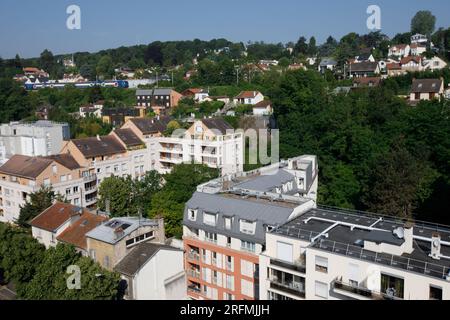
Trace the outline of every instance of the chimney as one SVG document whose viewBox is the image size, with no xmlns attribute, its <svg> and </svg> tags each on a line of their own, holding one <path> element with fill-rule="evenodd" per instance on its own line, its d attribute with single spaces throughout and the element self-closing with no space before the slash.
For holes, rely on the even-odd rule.
<svg viewBox="0 0 450 320">
<path fill-rule="evenodd" d="M 405 243 L 403 244 L 404 248 L 404 252 L 409 254 L 413 252 L 414 251 L 413 244 L 413 226 L 414 226 L 413 222 L 409 221 L 405 223 L 404 228 L 404 239 Z"/>
<path fill-rule="evenodd" d="M 433 233 L 432 236 L 431 248 L 431 252 L 429 256 L 433 259 L 438 260 L 440 260 L 441 254 L 441 238 L 440 234 L 436 233 Z"/>
</svg>

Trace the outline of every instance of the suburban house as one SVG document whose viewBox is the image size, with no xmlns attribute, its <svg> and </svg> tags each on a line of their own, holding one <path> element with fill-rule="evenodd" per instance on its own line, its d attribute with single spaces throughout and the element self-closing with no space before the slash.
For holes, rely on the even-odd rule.
<svg viewBox="0 0 450 320">
<path fill-rule="evenodd" d="M 264 116 L 271 115 L 273 112 L 272 106 L 272 102 L 268 100 L 263 100 L 265 101 L 262 101 L 253 106 L 253 115 L 258 116 Z"/>
<path fill-rule="evenodd" d="M 184 255 L 183 250 L 163 244 L 145 242 L 135 246 L 113 269 L 120 274 L 122 279 L 125 283 L 125 300 L 185 300 L 187 296 L 186 287 L 186 278 L 183 266 Z"/>
<path fill-rule="evenodd" d="M 435 98 L 440 100 L 444 93 L 444 82 L 442 78 L 440 79 L 414 79 L 413 81 L 409 100 L 411 104 L 415 104 L 421 100 L 431 100 Z"/>
<path fill-rule="evenodd" d="M 165 114 L 168 109 L 176 107 L 183 96 L 179 93 L 172 89 L 168 88 L 156 88 L 152 89 L 138 89 L 136 92 L 137 105 L 143 107 L 148 107 L 152 108 L 155 113 L 159 115 Z"/>
<path fill-rule="evenodd" d="M 389 63 L 386 65 L 386 69 L 388 77 L 392 77 L 404 75 L 407 73 L 406 71 L 402 69 L 402 67 L 400 63 Z"/>
<path fill-rule="evenodd" d="M 31 194 L 39 190 L 43 186 L 52 186 L 54 192 L 63 196 L 73 205 L 85 207 L 90 204 L 85 194 L 90 190 L 86 186 L 84 174 L 85 170 L 72 156 L 66 154 L 44 157 L 32 157 L 20 155 L 13 155 L 10 160 L 0 167 L 0 222 L 5 222 L 14 223 L 19 217 L 21 205 L 23 206 Z"/>
<path fill-rule="evenodd" d="M 83 106 L 79 108 L 79 115 L 81 118 L 85 118 L 89 116 L 99 118 L 103 117 L 102 116 L 103 104 L 97 103 L 93 103 L 95 104 L 91 104 Z"/>
<path fill-rule="evenodd" d="M 261 300 L 389 300 L 450 300 L 449 263 L 445 256 L 450 249 L 447 239 L 450 235 L 450 227 L 424 222 L 414 222 L 403 219 L 341 209 L 318 207 L 309 210 L 267 233 L 265 250 L 259 255 L 259 287 Z"/>
<path fill-rule="evenodd" d="M 366 52 L 368 53 L 363 53 L 355 57 L 354 61 L 355 63 L 368 62 L 374 62 L 376 61 L 374 57 L 371 52 Z"/>
<path fill-rule="evenodd" d="M 437 70 L 441 70 L 447 67 L 447 63 L 444 60 L 437 56 L 432 57 L 434 58 L 429 59 L 425 59 L 423 62 L 425 70 L 429 70 L 433 71 Z"/>
<path fill-rule="evenodd" d="M 409 44 L 397 44 L 399 45 L 394 45 L 389 48 L 388 56 L 390 57 L 394 57 L 398 59 L 400 59 L 409 56 L 411 51 L 411 48 Z"/>
<path fill-rule="evenodd" d="M 323 58 L 320 62 L 318 67 L 318 71 L 323 74 L 327 70 L 334 71 L 337 65 L 337 61 L 331 58 Z"/>
<path fill-rule="evenodd" d="M 427 49 L 425 45 L 417 44 L 411 44 L 411 55 L 414 56 L 420 56 L 424 53 L 425 53 Z"/>
<path fill-rule="evenodd" d="M 59 202 L 55 202 L 52 206 L 45 210 L 30 222 L 32 229 L 32 235 L 47 248 L 56 246 L 57 243 L 61 242 L 74 245 L 77 250 L 87 256 L 85 234 L 100 224 L 107 219 L 106 216 L 96 215 L 80 207 L 65 203 Z"/>
<path fill-rule="evenodd" d="M 87 240 L 87 247 L 90 257 L 106 269 L 111 270 L 133 249 L 140 243 L 149 242 L 164 243 L 165 239 L 164 232 L 164 222 L 162 219 L 158 220 L 153 220 L 136 217 L 125 217 L 121 218 L 114 218 L 98 226 L 86 234 Z"/>
<path fill-rule="evenodd" d="M 428 39 L 426 35 L 420 34 L 415 34 L 411 36 L 411 44 L 419 44 L 426 45 L 428 43 Z"/>
<path fill-rule="evenodd" d="M 418 56 L 409 56 L 402 59 L 401 59 L 400 63 L 402 67 L 402 70 L 409 72 L 416 72 L 421 71 L 423 70 L 422 61 L 422 57 Z"/>
<path fill-rule="evenodd" d="M 238 174 L 225 179 L 215 179 L 198 187 L 191 199 L 186 204 L 183 221 L 183 237 L 185 249 L 185 264 L 189 297 L 198 300 L 259 300 L 259 255 L 265 248 L 265 233 L 316 206 L 314 200 L 299 196 L 309 194 L 314 198 L 317 191 L 317 159 L 311 155 L 290 160 L 251 172 Z"/>
<path fill-rule="evenodd" d="M 288 70 L 290 71 L 301 70 L 307 70 L 307 68 L 301 63 L 294 63 L 296 64 L 291 64 L 288 66 Z"/>
<path fill-rule="evenodd" d="M 359 78 L 354 78 L 353 81 L 353 88 L 370 87 L 377 87 L 380 85 L 381 81 L 381 77 L 361 77 Z"/>
<path fill-rule="evenodd" d="M 350 63 L 348 66 L 348 73 L 351 78 L 358 77 L 368 77 L 380 74 L 380 67 L 378 63 L 376 62 L 361 62 L 359 63 Z"/>
<path fill-rule="evenodd" d="M 260 102 L 264 100 L 264 96 L 261 92 L 257 91 L 242 91 L 240 94 L 235 97 L 234 98 L 234 104 L 251 105 L 255 105 Z"/>
<path fill-rule="evenodd" d="M 187 97 L 191 98 L 195 101 L 200 103 L 205 101 L 205 99 L 209 97 L 209 95 L 208 90 L 203 89 L 199 88 L 189 88 L 191 89 L 187 89 L 181 93 L 183 97 Z"/>
</svg>

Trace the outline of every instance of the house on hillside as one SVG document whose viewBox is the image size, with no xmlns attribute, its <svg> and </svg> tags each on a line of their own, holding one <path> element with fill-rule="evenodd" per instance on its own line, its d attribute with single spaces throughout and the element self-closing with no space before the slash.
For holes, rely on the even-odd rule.
<svg viewBox="0 0 450 320">
<path fill-rule="evenodd" d="M 272 106 L 272 102 L 268 100 L 265 100 L 258 103 L 253 106 L 253 115 L 258 116 L 264 116 L 271 115 L 273 112 Z"/>
<path fill-rule="evenodd" d="M 363 62 L 359 63 L 350 63 L 348 66 L 348 70 L 347 70 L 349 77 L 353 78 L 362 77 L 367 77 L 376 75 L 380 74 L 380 67 L 378 63 L 376 62 Z"/>
<path fill-rule="evenodd" d="M 236 104 L 251 105 L 255 105 L 260 102 L 264 100 L 264 97 L 262 93 L 258 91 L 242 91 L 240 94 L 235 97 L 234 98 L 234 103 Z"/>
<path fill-rule="evenodd" d="M 418 72 L 423 71 L 422 61 L 422 57 L 418 56 L 409 56 L 402 59 L 401 58 L 400 64 L 403 70 L 407 72 Z"/>
<path fill-rule="evenodd" d="M 443 78 L 439 79 L 414 79 L 412 85 L 409 102 L 413 105 L 417 104 L 419 101 L 424 100 L 441 99 L 444 94 L 444 83 Z"/>
<path fill-rule="evenodd" d="M 331 58 L 323 58 L 319 64 L 318 69 L 319 72 L 323 74 L 327 71 L 326 70 L 334 71 L 337 65 L 337 61 Z"/>
<path fill-rule="evenodd" d="M 409 56 L 411 51 L 411 48 L 409 44 L 397 44 L 399 45 L 394 45 L 390 47 L 389 48 L 388 56 L 390 57 L 394 57 L 398 59 L 400 59 Z"/>
</svg>

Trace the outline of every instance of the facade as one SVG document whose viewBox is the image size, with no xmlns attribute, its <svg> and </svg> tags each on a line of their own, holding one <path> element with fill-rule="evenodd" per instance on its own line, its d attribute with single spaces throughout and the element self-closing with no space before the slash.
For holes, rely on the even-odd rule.
<svg viewBox="0 0 450 320">
<path fill-rule="evenodd" d="M 253 115 L 258 116 L 264 116 L 271 115 L 273 112 L 272 105 L 271 101 L 267 100 L 263 100 L 265 101 L 262 101 L 253 106 Z"/>
<path fill-rule="evenodd" d="M 236 104 L 251 105 L 255 105 L 260 102 L 261 102 L 265 99 L 264 98 L 263 94 L 258 91 L 242 91 L 240 94 L 235 97 L 234 98 L 234 103 Z"/>
<path fill-rule="evenodd" d="M 389 48 L 388 56 L 390 57 L 394 57 L 398 59 L 400 59 L 409 56 L 411 52 L 411 48 L 409 44 L 397 44 L 399 45 L 394 45 Z"/>
<path fill-rule="evenodd" d="M 164 232 L 164 220 L 153 220 L 135 217 L 124 217 L 122 218 L 114 218 L 98 226 L 86 234 L 87 242 L 87 249 L 90 257 L 106 269 L 111 270 L 139 244 L 149 242 L 164 243 L 165 239 Z"/>
<path fill-rule="evenodd" d="M 319 72 L 323 74 L 324 72 L 325 74 L 326 70 L 334 71 L 337 65 L 337 61 L 333 60 L 335 59 L 327 58 L 323 58 L 319 64 L 318 69 Z"/>
<path fill-rule="evenodd" d="M 225 179 L 217 179 L 198 187 L 197 191 L 186 204 L 183 222 L 183 237 L 185 249 L 185 267 L 187 275 L 188 294 L 190 298 L 200 300 L 253 300 L 259 298 L 259 255 L 264 249 L 266 232 L 299 215 L 303 212 L 315 206 L 315 201 L 301 196 L 306 195 L 315 196 L 317 191 L 317 168 L 314 156 L 304 156 L 253 172 L 229 176 Z"/>
<path fill-rule="evenodd" d="M 442 59 L 439 57 L 436 56 L 430 59 L 425 59 L 424 62 L 424 66 L 426 70 L 434 71 L 439 70 L 441 70 L 447 67 L 447 63 Z"/>
<path fill-rule="evenodd" d="M 125 300 L 182 300 L 186 299 L 186 282 L 185 273 L 183 267 L 183 250 L 166 245 L 148 242 L 139 244 L 126 255 L 116 266 L 114 270 L 120 273 L 126 288 Z"/>
<path fill-rule="evenodd" d="M 406 71 L 402 69 L 401 65 L 398 63 L 388 63 L 386 66 L 387 73 L 388 77 L 392 77 L 404 75 L 407 73 Z"/>
<path fill-rule="evenodd" d="M 418 56 L 410 56 L 403 58 L 400 62 L 402 69 L 406 72 L 416 72 L 423 71 L 422 60 L 422 58 Z"/>
<path fill-rule="evenodd" d="M 189 97 L 193 99 L 194 99 L 194 101 L 201 103 L 205 101 L 209 96 L 209 94 L 207 90 L 199 88 L 190 88 L 192 89 L 187 89 L 181 93 L 183 97 Z"/>
<path fill-rule="evenodd" d="M 92 117 L 100 118 L 102 117 L 103 103 L 96 103 L 84 106 L 83 106 L 79 108 L 79 114 L 81 118 L 85 118 L 89 116 L 94 116 Z"/>
<path fill-rule="evenodd" d="M 427 51 L 426 45 L 419 44 L 415 43 L 417 44 L 411 44 L 411 55 L 414 56 L 420 56 Z"/>
<path fill-rule="evenodd" d="M 110 124 L 115 127 L 119 127 L 123 125 L 127 120 L 134 118 L 144 117 L 146 113 L 146 108 L 142 107 L 143 108 L 125 108 L 107 109 L 103 109 L 101 118 L 103 122 Z"/>
<path fill-rule="evenodd" d="M 416 103 L 421 100 L 431 100 L 436 98 L 440 100 L 444 93 L 444 82 L 442 78 L 440 79 L 414 79 L 412 85 L 410 96 L 410 102 Z"/>
<path fill-rule="evenodd" d="M 265 300 L 348 300 L 433 300 L 450 299 L 450 283 L 449 262 L 450 244 L 447 240 L 450 233 L 450 228 L 420 222 L 414 223 L 389 217 L 365 213 L 326 208 L 312 209 L 266 235 L 266 249 L 260 256 L 260 299 Z"/>
<path fill-rule="evenodd" d="M 349 75 L 352 78 L 365 77 L 371 77 L 380 74 L 381 70 L 379 64 L 376 62 L 361 62 L 357 63 L 350 63 L 348 67 L 348 71 Z"/>
<path fill-rule="evenodd" d="M 362 78 L 355 78 L 353 81 L 353 88 L 370 87 L 376 87 L 380 85 L 381 81 L 381 77 L 364 77 Z"/>
<path fill-rule="evenodd" d="M 14 223 L 19 217 L 20 211 L 20 207 L 24 205 L 30 194 L 36 192 L 44 186 L 51 186 L 55 192 L 61 195 L 72 204 L 78 206 L 85 207 L 89 205 L 86 195 L 89 191 L 89 187 L 86 187 L 86 176 L 84 176 L 85 169 L 76 162 L 74 158 L 69 155 L 60 155 L 45 157 L 31 157 L 19 155 L 15 155 L 6 163 L 0 167 L 0 222 L 5 222 Z"/>
<path fill-rule="evenodd" d="M 423 44 L 421 45 L 427 44 L 428 40 L 427 36 L 425 35 L 419 34 L 415 34 L 411 36 L 411 44 Z"/>
<path fill-rule="evenodd" d="M 70 131 L 68 123 L 59 123 L 41 120 L 33 123 L 12 122 L 8 124 L 4 124 L 0 125 L 0 147 L 3 151 L 2 157 L 0 157 L 0 164 L 15 155 L 36 156 L 46 156 L 58 154 L 62 147 L 64 142 L 70 139 Z"/>
<path fill-rule="evenodd" d="M 168 88 L 157 88 L 153 89 L 145 90 L 138 89 L 136 92 L 137 105 L 143 107 L 151 107 L 156 114 L 161 115 L 165 114 L 168 109 L 176 107 L 183 96 L 179 93 L 172 89 Z"/>
</svg>

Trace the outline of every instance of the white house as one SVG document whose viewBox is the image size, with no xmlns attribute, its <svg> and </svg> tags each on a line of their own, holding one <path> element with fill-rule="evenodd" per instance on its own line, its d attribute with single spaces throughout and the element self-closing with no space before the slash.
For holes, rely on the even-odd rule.
<svg viewBox="0 0 450 320">
<path fill-rule="evenodd" d="M 399 45 L 394 45 L 389 48 L 389 51 L 388 56 L 390 57 L 403 58 L 409 55 L 410 55 L 411 48 L 410 45 L 406 44 L 397 44 Z"/>
<path fill-rule="evenodd" d="M 337 65 L 337 63 L 334 59 L 328 58 L 323 58 L 319 64 L 318 69 L 319 72 L 323 73 L 327 70 L 333 71 Z"/>
<path fill-rule="evenodd" d="M 426 52 L 426 50 L 427 50 L 425 45 L 417 44 L 412 44 L 411 47 L 411 55 L 414 56 L 419 56 Z"/>
<path fill-rule="evenodd" d="M 118 263 L 114 269 L 121 274 L 122 279 L 125 284 L 125 299 L 130 300 L 183 300 L 187 298 L 187 291 L 184 267 L 184 253 L 182 249 L 160 244 L 146 242 L 137 246 Z"/>
<path fill-rule="evenodd" d="M 411 72 L 415 72 L 422 71 L 423 69 L 422 61 L 422 57 L 418 56 L 410 56 L 403 58 L 400 62 L 400 63 L 402 70 Z"/>
<path fill-rule="evenodd" d="M 425 59 L 423 63 L 426 70 L 431 70 L 431 71 L 444 69 L 447 65 L 447 64 L 444 60 L 437 56 L 434 57 L 430 59 Z"/>
<path fill-rule="evenodd" d="M 264 100 L 264 97 L 262 93 L 258 91 L 242 91 L 238 96 L 234 97 L 234 102 L 237 104 L 251 105 L 255 105 L 260 102 Z"/>
<path fill-rule="evenodd" d="M 428 37 L 422 34 L 415 34 L 411 36 L 411 44 L 426 44 L 428 41 Z"/>
<path fill-rule="evenodd" d="M 96 103 L 80 107 L 79 110 L 79 114 L 81 118 L 85 118 L 89 115 L 91 115 L 97 118 L 101 118 L 102 116 L 103 104 L 102 102 L 98 102 Z"/>
<path fill-rule="evenodd" d="M 273 110 L 271 101 L 267 100 L 264 100 L 253 106 L 253 115 L 258 116 L 266 116 L 272 114 Z"/>
</svg>

